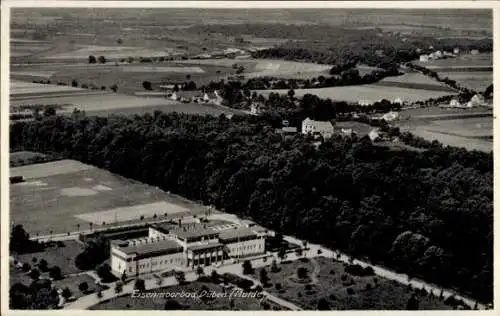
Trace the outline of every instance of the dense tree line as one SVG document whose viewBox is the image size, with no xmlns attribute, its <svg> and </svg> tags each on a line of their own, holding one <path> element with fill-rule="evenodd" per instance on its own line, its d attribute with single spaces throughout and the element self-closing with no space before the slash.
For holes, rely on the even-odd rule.
<svg viewBox="0 0 500 316">
<path fill-rule="evenodd" d="M 273 118 L 236 116 L 232 118 L 157 113 L 130 117 L 48 117 L 38 121 L 12 124 L 9 146 L 28 150 L 58 152 L 67 156 L 161 188 L 194 200 L 202 200 L 228 212 L 251 218 L 268 227 L 348 252 L 355 256 L 367 256 L 372 260 L 446 286 L 453 286 L 486 302 L 492 299 L 493 199 L 492 177 L 493 163 L 492 154 L 447 147 L 433 147 L 424 152 L 392 151 L 372 145 L 368 139 L 333 137 L 316 149 L 307 138 L 299 134 L 292 139 L 283 140 L 269 123 Z"/>
</svg>

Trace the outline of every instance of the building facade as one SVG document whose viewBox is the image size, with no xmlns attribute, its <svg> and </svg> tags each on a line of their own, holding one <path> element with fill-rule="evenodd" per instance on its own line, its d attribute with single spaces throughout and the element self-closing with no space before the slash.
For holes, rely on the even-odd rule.
<svg viewBox="0 0 500 316">
<path fill-rule="evenodd" d="M 331 122 L 315 121 L 308 118 L 306 118 L 302 123 L 302 133 L 305 134 L 317 135 L 319 134 L 325 138 L 327 138 L 331 137 L 334 133 L 334 127 Z"/>
<path fill-rule="evenodd" d="M 148 236 L 143 238 L 121 241 L 112 241 L 110 246 L 111 266 L 113 273 L 120 275 L 124 273 L 132 275 L 162 271 L 183 267 L 194 268 L 201 265 L 222 264 L 230 258 L 240 258 L 266 253 L 265 242 L 268 231 L 257 225 L 252 226 L 233 224 L 210 227 L 197 223 L 187 225 L 175 227 L 171 225 L 156 224 L 149 228 Z"/>
</svg>

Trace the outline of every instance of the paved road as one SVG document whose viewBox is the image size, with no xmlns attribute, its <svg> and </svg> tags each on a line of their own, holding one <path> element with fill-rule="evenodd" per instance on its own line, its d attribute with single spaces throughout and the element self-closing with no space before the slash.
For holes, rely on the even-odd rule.
<svg viewBox="0 0 500 316">
<path fill-rule="evenodd" d="M 473 308 L 476 302 L 475 300 L 465 297 L 454 291 L 440 287 L 440 286 L 417 279 L 408 280 L 408 275 L 395 272 L 383 267 L 359 260 L 354 259 L 352 263 L 361 265 L 363 267 L 369 266 L 373 268 L 374 272 L 378 275 L 387 279 L 393 280 L 405 285 L 411 284 L 413 288 L 424 288 L 428 291 L 432 290 L 434 293 L 439 294 L 442 289 L 444 297 L 448 297 L 454 295 L 457 299 L 461 299 L 468 305 Z M 333 251 L 317 244 L 308 244 L 309 250 L 305 253 L 309 257 L 317 255 L 319 249 L 322 252 L 321 256 L 329 258 L 335 258 L 341 262 L 350 263 L 350 257 L 337 251 Z M 210 219 L 216 219 L 230 221 L 236 223 L 240 222 L 239 218 L 232 214 L 219 213 L 209 216 Z M 302 246 L 303 241 L 291 236 L 283 236 L 285 241 Z M 486 305 L 478 303 L 478 309 L 486 309 Z M 341 257 L 336 257 L 338 252 Z"/>
</svg>

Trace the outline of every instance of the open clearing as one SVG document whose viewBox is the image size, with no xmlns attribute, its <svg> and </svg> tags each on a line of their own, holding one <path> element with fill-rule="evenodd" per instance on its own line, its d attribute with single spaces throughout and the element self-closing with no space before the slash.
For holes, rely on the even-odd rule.
<svg viewBox="0 0 500 316">
<path fill-rule="evenodd" d="M 245 68 L 244 77 L 249 78 L 263 76 L 298 76 L 308 74 L 324 75 L 331 69 L 331 65 L 322 65 L 318 64 L 279 60 L 263 59 L 205 59 L 203 60 L 192 60 L 182 61 L 182 63 L 189 64 L 212 65 L 219 66 L 230 67 L 234 64 L 241 65 Z"/>
<path fill-rule="evenodd" d="M 10 94 L 14 96 L 18 96 L 34 94 L 56 93 L 63 92 L 85 91 L 84 89 L 67 86 L 63 86 L 44 84 L 40 84 L 34 83 L 15 80 L 10 80 Z"/>
<path fill-rule="evenodd" d="M 459 147 L 463 147 L 469 150 L 477 150 L 487 152 L 493 151 L 493 144 L 492 140 L 493 134 L 493 117 L 472 117 L 460 119 L 424 119 L 422 115 L 421 117 L 411 121 L 411 124 L 406 123 L 402 123 L 400 127 L 403 130 L 408 130 L 416 135 L 431 141 L 436 140 L 445 145 Z"/>
<path fill-rule="evenodd" d="M 89 46 L 72 51 L 59 53 L 43 57 L 46 59 L 87 59 L 89 55 L 100 56 L 104 56 L 108 59 L 115 58 L 140 57 L 156 57 L 167 56 L 171 50 L 155 50 L 142 48 L 138 47 L 118 46 Z"/>
<path fill-rule="evenodd" d="M 198 104 L 186 104 L 164 98 L 150 97 L 151 98 L 108 93 L 108 94 L 76 95 L 41 99 L 34 97 L 29 99 L 17 100 L 13 100 L 10 105 L 14 107 L 26 105 L 39 104 L 54 104 L 64 106 L 57 113 L 70 113 L 76 108 L 84 111 L 91 115 L 105 115 L 122 114 L 126 115 L 152 113 L 157 110 L 165 112 L 175 112 L 197 114 L 195 113 L 218 115 L 226 113 L 238 113 L 241 111 L 224 109 L 212 105 Z"/>
<path fill-rule="evenodd" d="M 204 73 L 203 69 L 199 67 L 174 67 L 154 66 L 131 66 L 127 67 L 123 67 L 120 69 L 124 72 L 143 72 L 152 73 L 156 72 L 171 73 L 181 73 L 185 74 L 196 73 Z"/>
<path fill-rule="evenodd" d="M 186 215 L 190 213 L 189 209 L 163 201 L 159 202 L 116 208 L 103 211 L 76 215 L 77 218 L 96 224 L 100 224 L 104 221 L 108 223 L 126 221 L 136 220 L 143 216 L 146 218 L 150 218 L 155 215 L 162 216 L 165 214 Z"/>
<path fill-rule="evenodd" d="M 414 63 L 436 71 L 446 71 L 443 69 L 447 69 L 454 70 L 452 69 L 471 68 L 471 69 L 478 68 L 492 68 L 493 64 L 493 55 L 490 53 L 480 53 L 482 54 L 472 55 L 470 54 L 460 55 L 454 58 L 440 59 L 436 60 L 432 60 L 428 62 L 416 62 Z"/>
<path fill-rule="evenodd" d="M 53 233 L 64 233 L 77 230 L 77 225 L 80 225 L 81 229 L 88 229 L 89 223 L 75 215 L 105 211 L 119 208 L 158 202 L 166 202 L 191 211 L 194 214 L 205 212 L 205 208 L 201 206 L 165 192 L 157 188 L 115 175 L 109 172 L 71 160 L 64 160 L 56 162 L 32 165 L 16 168 L 11 168 L 11 175 L 23 176 L 29 180 L 28 182 L 10 185 L 10 220 L 16 224 L 22 224 L 33 237 L 37 233 L 41 235 L 46 235 L 53 231 Z M 67 194 L 69 189 L 75 192 L 75 188 L 89 190 L 96 192 L 93 196 L 74 194 Z M 119 213 L 117 219 L 122 219 Z M 113 213 L 113 222 L 115 217 Z"/>
<path fill-rule="evenodd" d="M 457 91 L 449 87 L 445 84 L 437 81 L 420 73 L 414 72 L 412 73 L 405 73 L 404 75 L 391 77 L 387 77 L 376 83 L 373 85 L 392 87 L 396 87 L 412 89 L 416 89 L 438 91 L 448 92 L 453 93 Z"/>
<path fill-rule="evenodd" d="M 61 175 L 95 169 L 95 167 L 81 163 L 81 162 L 73 160 L 61 160 L 57 161 L 38 164 L 28 165 L 20 167 L 12 168 L 10 170 L 10 176 L 21 176 L 25 179 L 35 179 L 54 176 Z"/>
<path fill-rule="evenodd" d="M 273 273 L 267 269 L 272 286 L 264 290 L 302 307 L 307 310 L 316 309 L 319 299 L 323 298 L 327 300 L 331 310 L 405 310 L 407 302 L 413 291 L 398 283 L 376 276 L 367 276 L 363 277 L 347 274 L 344 269 L 344 264 L 322 257 L 317 257 L 304 262 L 300 260 L 279 264 L 281 271 Z M 451 309 L 436 298 L 422 295 L 417 295 L 420 310 L 442 310 Z M 300 281 L 297 276 L 297 270 L 301 266 L 308 270 L 309 280 Z M 281 289 L 276 289 L 277 282 L 281 285 Z M 253 278 L 258 278 L 258 270 Z"/>
<path fill-rule="evenodd" d="M 310 89 L 295 89 L 295 97 L 301 97 L 306 94 L 311 94 L 316 95 L 321 98 L 329 98 L 333 100 L 352 102 L 368 101 L 373 102 L 383 99 L 391 100 L 392 101 L 399 98 L 403 101 L 409 102 L 413 102 L 421 100 L 425 100 L 431 98 L 436 98 L 447 95 L 456 94 L 451 92 L 413 89 L 409 89 L 394 87 L 384 87 L 374 84 L 370 85 L 350 86 Z M 288 90 L 256 90 L 257 93 L 266 96 L 270 93 L 288 94 Z"/>
<path fill-rule="evenodd" d="M 490 71 L 486 72 L 479 71 L 477 72 L 439 72 L 440 77 L 448 77 L 448 78 L 456 81 L 460 85 L 474 90 L 480 92 L 484 91 L 489 85 L 493 84 L 493 72 Z"/>
</svg>

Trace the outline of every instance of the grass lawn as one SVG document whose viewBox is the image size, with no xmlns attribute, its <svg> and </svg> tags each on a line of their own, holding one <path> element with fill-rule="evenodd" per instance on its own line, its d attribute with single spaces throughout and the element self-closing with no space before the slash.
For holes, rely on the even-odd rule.
<svg viewBox="0 0 500 316">
<path fill-rule="evenodd" d="M 34 237 L 37 233 L 41 236 L 52 233 L 65 233 L 69 231 L 76 231 L 78 224 L 80 229 L 89 229 L 90 225 L 85 221 L 76 217 L 75 215 L 113 209 L 117 208 L 164 201 L 184 207 L 196 213 L 204 213 L 207 208 L 182 198 L 165 192 L 157 188 L 115 175 L 107 171 L 96 168 L 80 168 L 75 172 L 73 166 L 68 166 L 70 172 L 63 174 L 55 174 L 51 172 L 46 176 L 43 165 L 31 165 L 29 170 L 22 169 L 16 175 L 28 177 L 33 173 L 37 176 L 37 180 L 10 186 L 11 220 L 16 224 L 22 224 L 27 232 Z M 69 189 L 74 190 L 78 189 L 81 194 L 67 194 Z M 20 168 L 14 168 L 10 172 L 18 170 Z M 56 162 L 54 168 L 61 162 Z M 94 225 L 95 229 L 100 225 Z M 107 190 L 102 190 L 105 186 Z"/>
<path fill-rule="evenodd" d="M 73 296 L 76 298 L 86 295 L 95 291 L 95 280 L 91 277 L 86 274 L 78 275 L 64 278 L 60 280 L 54 281 L 57 288 L 63 289 L 68 286 Z M 89 285 L 89 290 L 87 294 L 83 294 L 79 289 L 79 285 L 83 282 L 85 282 Z"/>
<path fill-rule="evenodd" d="M 36 152 L 26 151 L 19 151 L 17 152 L 11 152 L 9 156 L 10 163 L 10 167 L 17 167 L 32 164 L 50 161 L 57 160 L 57 158 L 52 156 Z"/>
<path fill-rule="evenodd" d="M 104 301 L 90 308 L 92 310 L 163 310 L 167 298 L 163 297 L 143 298 L 136 298 L 128 294 L 123 296 Z M 227 296 L 214 298 L 214 299 L 205 303 L 199 299 L 193 298 L 176 298 L 175 300 L 183 306 L 183 309 L 192 310 L 230 310 L 230 299 L 229 294 Z M 211 283 L 204 283 L 196 281 L 185 285 L 176 285 L 148 291 L 146 292 L 167 293 L 182 293 L 183 291 L 187 293 L 198 293 L 204 284 L 209 290 L 209 292 L 214 291 L 219 294 L 223 293 L 223 288 L 219 285 Z M 253 298 L 233 297 L 234 302 L 234 306 L 233 310 L 262 310 L 263 308 L 260 304 L 258 298 Z"/>
<path fill-rule="evenodd" d="M 344 272 L 344 264 L 322 257 L 316 257 L 314 261 L 310 259 L 306 262 L 296 261 L 280 264 L 281 271 L 275 273 L 268 271 L 272 286 L 265 289 L 269 292 L 302 307 L 307 310 L 316 309 L 318 301 L 323 297 L 327 300 L 331 309 L 338 310 L 405 310 L 407 301 L 414 291 L 396 282 L 376 276 L 361 277 L 350 275 Z M 452 309 L 437 298 L 418 294 L 419 309 L 426 310 L 439 310 Z M 298 267 L 305 267 L 308 271 L 309 283 L 298 283 L 297 272 Z M 282 290 L 276 290 L 276 283 L 281 283 Z M 254 277 L 258 278 L 259 270 L 256 270 Z"/>
<path fill-rule="evenodd" d="M 15 255 L 15 259 L 21 262 L 26 262 L 33 266 L 32 258 L 36 258 L 38 263 L 41 259 L 45 259 L 47 261 L 49 268 L 53 266 L 57 266 L 60 268 L 63 275 L 71 274 L 81 272 L 75 265 L 74 261 L 76 256 L 83 251 L 84 245 L 76 241 L 63 241 L 64 247 L 54 247 L 46 248 L 45 251 L 41 252 L 26 254 L 19 255 Z"/>
</svg>

